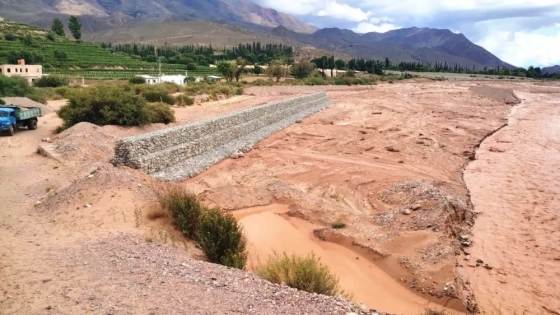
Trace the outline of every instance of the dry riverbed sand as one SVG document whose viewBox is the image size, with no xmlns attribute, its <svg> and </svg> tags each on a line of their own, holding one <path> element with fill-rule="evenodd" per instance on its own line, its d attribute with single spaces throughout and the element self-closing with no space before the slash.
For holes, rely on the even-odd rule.
<svg viewBox="0 0 560 315">
<path fill-rule="evenodd" d="M 180 124 L 300 94 L 326 89 L 333 106 L 265 139 L 241 159 L 223 161 L 184 183 L 208 203 L 233 212 L 244 226 L 249 239 L 250 269 L 264 261 L 273 250 L 303 254 L 313 251 L 340 277 L 342 286 L 368 307 L 394 313 L 419 314 L 427 307 L 458 313 L 478 310 L 492 314 L 542 314 L 559 312 L 558 295 L 559 270 L 557 205 L 560 192 L 557 175 L 558 164 L 558 87 L 519 83 L 496 84 L 494 88 L 475 82 L 411 82 L 365 87 L 257 87 L 246 90 L 245 95 L 175 110 Z M 266 283 L 250 274 L 200 262 L 203 256 L 195 244 L 183 239 L 166 218 L 154 218 L 153 179 L 132 169 L 109 165 L 115 138 L 168 127 L 161 124 L 139 128 L 99 127 L 82 123 L 56 136 L 50 132 L 61 122 L 52 111 L 43 118 L 37 131 L 22 131 L 13 137 L 0 137 L 2 162 L 0 169 L 0 308 L 5 314 L 345 314 L 349 310 L 366 313 L 363 308 L 339 299 L 325 298 Z M 345 222 L 346 228 L 334 231 L 330 226 L 336 222 Z M 48 158 L 35 153 L 40 144 Z M 524 101 L 519 107 L 511 89 Z M 54 109 L 62 104 L 56 101 L 49 106 Z"/>
</svg>

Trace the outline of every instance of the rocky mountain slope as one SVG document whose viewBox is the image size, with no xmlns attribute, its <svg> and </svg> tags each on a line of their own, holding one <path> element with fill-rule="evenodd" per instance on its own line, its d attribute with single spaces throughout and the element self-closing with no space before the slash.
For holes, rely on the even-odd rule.
<svg viewBox="0 0 560 315">
<path fill-rule="evenodd" d="M 248 0 L 152 0 L 148 1 L 126 0 L 5 0 L 0 2 L 0 11 L 7 17 L 19 20 L 24 22 L 43 23 L 54 16 L 67 15 L 74 15 L 87 16 L 86 19 L 93 17 L 102 22 L 116 17 L 123 16 L 134 19 L 163 21 L 172 20 L 198 19 L 215 21 L 224 20 L 234 23 L 253 24 L 257 26 L 272 27 L 282 25 L 299 32 L 314 32 L 316 28 L 291 16 L 272 9 L 264 8 Z M 99 23 L 90 31 L 96 31 L 112 25 L 109 23 Z"/>
<path fill-rule="evenodd" d="M 560 65 L 554 65 L 556 66 L 545 67 L 541 69 L 541 73 L 544 74 L 560 74 Z"/>
<path fill-rule="evenodd" d="M 483 68 L 514 67 L 498 58 L 485 49 L 473 43 L 462 34 L 457 34 L 445 29 L 419 28 L 415 27 L 380 33 L 357 34 L 350 30 L 335 28 L 325 28 L 319 30 L 289 15 L 261 7 L 248 0 L 152 0 L 148 1 L 126 0 L 4 0 L 0 2 L 0 11 L 5 16 L 17 21 L 33 23 L 45 28 L 50 28 L 54 16 L 66 20 L 70 14 L 79 15 L 83 25 L 84 39 L 99 42 L 134 42 L 160 45 L 167 44 L 190 44 L 235 45 L 242 42 L 285 43 L 298 47 L 315 48 L 337 56 L 348 56 L 360 58 L 383 60 L 387 57 L 394 62 L 411 62 L 459 64 L 470 67 Z M 201 23 L 207 27 L 200 27 Z"/>
</svg>

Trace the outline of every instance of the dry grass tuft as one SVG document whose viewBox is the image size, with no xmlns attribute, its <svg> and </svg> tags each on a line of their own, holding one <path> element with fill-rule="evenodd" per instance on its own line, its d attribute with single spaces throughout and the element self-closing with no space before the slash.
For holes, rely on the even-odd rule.
<svg viewBox="0 0 560 315">
<path fill-rule="evenodd" d="M 301 257 L 294 255 L 289 256 L 285 253 L 281 254 L 276 253 L 269 258 L 267 263 L 257 268 L 256 271 L 257 275 L 271 282 L 279 284 L 284 284 L 293 288 L 308 292 L 326 295 L 335 296 L 340 294 L 349 297 L 346 293 L 341 290 L 338 279 L 326 266 L 321 263 L 319 258 L 312 253 L 305 257 Z"/>
</svg>

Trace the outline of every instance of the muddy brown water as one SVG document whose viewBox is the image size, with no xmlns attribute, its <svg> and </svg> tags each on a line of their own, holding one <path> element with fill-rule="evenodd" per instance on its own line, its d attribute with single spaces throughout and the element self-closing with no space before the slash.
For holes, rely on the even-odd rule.
<svg viewBox="0 0 560 315">
<path fill-rule="evenodd" d="M 233 214 L 243 227 L 248 238 L 249 261 L 248 266 L 253 269 L 266 261 L 271 254 L 284 252 L 304 256 L 312 252 L 338 277 L 343 290 L 352 294 L 355 301 L 365 304 L 369 308 L 402 314 L 423 314 L 426 308 L 445 310 L 450 314 L 463 314 L 454 310 L 445 308 L 426 299 L 408 289 L 380 268 L 366 258 L 343 246 L 334 243 L 322 241 L 313 236 L 313 230 L 319 227 L 301 219 L 282 215 L 289 211 L 289 206 L 281 204 L 273 204 L 266 206 L 250 208 L 234 211 Z"/>
</svg>

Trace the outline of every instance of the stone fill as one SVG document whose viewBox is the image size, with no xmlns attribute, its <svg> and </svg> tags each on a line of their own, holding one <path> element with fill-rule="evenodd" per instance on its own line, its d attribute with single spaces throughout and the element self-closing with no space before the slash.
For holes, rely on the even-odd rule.
<svg viewBox="0 0 560 315">
<path fill-rule="evenodd" d="M 216 163 L 240 151 L 245 152 L 249 150 L 259 141 L 284 128 L 312 114 L 328 107 L 331 102 L 324 91 L 312 94 L 271 103 L 188 124 L 144 134 L 139 136 L 123 138 L 116 141 L 114 165 L 124 165 L 141 170 L 159 179 L 176 181 L 183 180 L 196 175 Z"/>
</svg>

